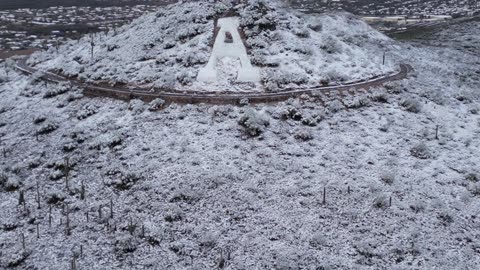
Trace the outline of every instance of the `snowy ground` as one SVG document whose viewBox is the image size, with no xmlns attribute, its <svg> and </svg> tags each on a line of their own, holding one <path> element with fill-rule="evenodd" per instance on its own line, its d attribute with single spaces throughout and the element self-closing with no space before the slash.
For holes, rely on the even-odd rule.
<svg viewBox="0 0 480 270">
<path fill-rule="evenodd" d="M 341 101 L 333 99 L 324 105 L 303 99 L 278 104 L 243 107 L 196 105 L 171 105 L 161 112 L 150 112 L 147 106 L 135 100 L 129 104 L 114 100 L 81 98 L 79 93 L 64 86 L 45 85 L 13 72 L 0 71 L 0 166 L 0 269 L 70 269 L 73 257 L 78 269 L 215 269 L 222 264 L 227 269 L 477 269 L 480 264 L 480 178 L 479 55 L 459 48 L 402 43 L 391 48 L 391 57 L 411 63 L 416 69 L 416 75 L 398 84 L 390 84 L 373 96 L 360 95 Z M 468 24 L 463 26 L 468 35 L 479 36 L 479 28 Z M 251 134 L 262 132 L 259 137 L 251 137 L 238 120 L 250 128 Z M 65 158 L 68 158 L 68 190 L 66 186 Z M 479 47 L 477 43 L 464 39 L 464 45 Z M 19 203 L 20 191 L 24 191 L 25 205 Z M 465 38 L 461 33 L 452 33 L 452 39 Z M 37 209 L 37 182 L 41 208 Z M 25 250 L 22 246 L 22 233 L 25 238 Z M 434 136 L 438 124 L 438 141 Z M 109 211 L 113 201 L 113 218 Z M 52 219 L 49 227 L 49 206 Z"/>
<path fill-rule="evenodd" d="M 153 87 L 185 90 L 222 91 L 260 90 L 275 91 L 290 87 L 315 86 L 324 83 L 339 83 L 360 80 L 392 72 L 398 67 L 398 63 L 390 59 L 382 66 L 382 57 L 386 46 L 391 43 L 388 38 L 371 28 L 365 23 L 352 15 L 337 13 L 312 16 L 279 7 L 271 1 L 251 0 L 245 5 L 233 6 L 227 1 L 195 1 L 171 5 L 152 14 L 148 14 L 119 29 L 71 42 L 59 48 L 52 48 L 47 52 L 39 53 L 33 57 L 31 63 L 42 69 L 47 69 L 87 81 L 102 81 L 110 83 L 114 82 L 147 88 Z M 220 71 L 220 80 L 214 84 L 197 81 L 198 71 L 206 65 L 211 55 L 214 29 L 214 18 L 232 10 L 237 11 L 240 18 L 240 27 L 244 33 L 249 57 L 254 65 L 261 68 L 262 84 L 244 83 L 237 82 L 235 73 L 230 75 L 221 68 L 236 66 L 234 61 L 221 61 L 217 67 Z"/>
</svg>

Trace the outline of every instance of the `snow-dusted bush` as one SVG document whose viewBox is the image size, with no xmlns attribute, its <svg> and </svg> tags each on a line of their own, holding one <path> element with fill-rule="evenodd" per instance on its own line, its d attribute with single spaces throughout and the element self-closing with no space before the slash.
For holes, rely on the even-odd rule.
<svg viewBox="0 0 480 270">
<path fill-rule="evenodd" d="M 399 105 L 403 107 L 408 111 L 414 113 L 418 113 L 420 112 L 422 108 L 422 104 L 416 100 L 415 100 L 411 98 L 403 98 L 399 103 Z"/>
<path fill-rule="evenodd" d="M 418 213 L 424 211 L 426 207 L 425 202 L 421 200 L 416 200 L 409 205 L 409 206 L 414 212 Z"/>
<path fill-rule="evenodd" d="M 121 233 L 121 234 L 115 237 L 114 248 L 115 252 L 121 255 L 126 253 L 130 253 L 135 251 L 138 247 L 140 243 L 139 239 L 129 234 L 125 233 Z"/>
<path fill-rule="evenodd" d="M 403 92 L 403 88 L 401 84 L 397 82 L 388 82 L 384 84 L 384 87 L 388 93 L 393 94 L 399 94 Z"/>
<path fill-rule="evenodd" d="M 111 132 L 100 135 L 94 139 L 94 140 L 89 146 L 90 149 L 95 149 L 99 150 L 106 147 L 110 148 L 114 148 L 120 145 L 122 145 L 124 139 L 124 135 L 120 133 L 116 132 Z"/>
<path fill-rule="evenodd" d="M 321 248 L 327 244 L 327 240 L 323 233 L 316 233 L 314 234 L 313 234 L 309 242 L 312 247 Z"/>
<path fill-rule="evenodd" d="M 360 255 L 361 255 L 366 258 L 371 258 L 379 255 L 377 251 L 374 249 L 376 249 L 375 245 L 370 242 L 371 241 L 366 240 L 366 241 L 361 242 L 354 245 L 354 247 L 358 253 Z"/>
<path fill-rule="evenodd" d="M 394 183 L 395 179 L 395 174 L 391 172 L 385 172 L 380 175 L 380 180 L 386 184 L 391 185 Z"/>
<path fill-rule="evenodd" d="M 29 81 L 30 84 L 35 84 L 42 81 L 44 77 L 44 73 L 40 71 L 38 71 L 34 73 L 30 76 Z"/>
<path fill-rule="evenodd" d="M 329 69 L 331 70 L 327 70 L 324 74 L 326 77 L 325 81 L 327 84 L 327 86 L 329 82 L 337 82 L 335 83 L 346 81 L 347 79 L 346 75 L 340 71 L 336 69 Z"/>
<path fill-rule="evenodd" d="M 472 194 L 476 196 L 480 196 L 480 182 L 475 182 L 477 183 L 472 183 L 470 187 L 470 190 Z"/>
<path fill-rule="evenodd" d="M 65 101 L 68 103 L 73 102 L 73 101 L 78 100 L 84 97 L 83 94 L 76 92 L 78 93 L 70 93 L 65 97 Z"/>
<path fill-rule="evenodd" d="M 17 190 L 20 186 L 21 185 L 20 181 L 17 176 L 13 175 L 8 175 L 8 174 L 4 172 L 0 172 L 0 191 L 12 192 L 13 191 Z"/>
<path fill-rule="evenodd" d="M 189 85 L 195 80 L 195 76 L 191 73 L 185 70 L 176 74 L 176 78 L 178 82 L 179 82 L 183 85 Z"/>
<path fill-rule="evenodd" d="M 154 246 L 158 245 L 167 237 L 167 233 L 165 228 L 156 223 L 152 222 L 146 222 L 144 225 L 145 234 L 146 240 L 147 238 L 148 243 Z"/>
<path fill-rule="evenodd" d="M 58 125 L 52 122 L 46 122 L 37 130 L 37 134 L 42 135 L 48 134 L 53 132 L 54 131 L 58 129 Z"/>
<path fill-rule="evenodd" d="M 296 121 L 300 121 L 303 119 L 303 115 L 302 114 L 297 108 L 293 107 L 288 107 L 287 109 L 283 110 L 280 114 L 281 119 L 283 120 L 287 120 L 291 119 Z"/>
<path fill-rule="evenodd" d="M 82 120 L 87 118 L 97 113 L 97 109 L 98 110 L 96 106 L 91 104 L 86 104 L 77 114 L 77 119 Z"/>
<path fill-rule="evenodd" d="M 44 96 L 44 98 L 51 98 L 65 93 L 71 90 L 71 86 L 70 84 L 66 82 L 62 82 L 49 88 L 45 93 Z"/>
<path fill-rule="evenodd" d="M 295 28 L 293 31 L 293 33 L 297 36 L 301 38 L 308 38 L 310 37 L 310 33 L 308 29 L 304 28 Z"/>
<path fill-rule="evenodd" d="M 266 69 L 266 76 L 262 80 L 267 90 L 272 91 L 278 90 L 280 88 L 284 88 L 292 84 L 299 86 L 308 82 L 308 77 L 303 73 L 297 73 L 285 70 L 286 69 Z"/>
<path fill-rule="evenodd" d="M 105 184 L 111 186 L 112 186 L 119 190 L 127 190 L 131 188 L 139 181 L 143 179 L 143 175 L 139 173 L 134 171 L 125 171 L 121 169 L 117 169 L 113 168 L 107 172 L 107 175 L 112 177 L 106 180 L 105 179 Z"/>
<path fill-rule="evenodd" d="M 441 105 L 445 104 L 446 100 L 446 98 L 444 92 L 440 90 L 434 90 L 428 89 L 430 90 L 425 90 L 419 95 L 422 97 L 424 97 L 433 102 L 437 104 Z"/>
<path fill-rule="evenodd" d="M 448 225 L 454 221 L 453 216 L 450 210 L 448 209 L 442 209 L 438 212 L 437 216 L 438 218 L 445 226 Z"/>
<path fill-rule="evenodd" d="M 208 232 L 204 234 L 200 240 L 200 245 L 204 247 L 212 248 L 213 247 L 217 244 L 218 238 L 218 234 L 217 234 L 214 232 Z"/>
<path fill-rule="evenodd" d="M 427 159 L 431 157 L 431 154 L 429 149 L 424 143 L 420 143 L 411 148 L 410 152 L 412 156 L 413 156 L 420 159 Z"/>
<path fill-rule="evenodd" d="M 242 106 L 248 106 L 249 104 L 249 99 L 247 98 L 243 98 L 239 101 L 239 105 Z"/>
<path fill-rule="evenodd" d="M 5 262 L 5 267 L 10 268 L 17 268 L 24 263 L 27 258 L 28 258 L 29 254 L 27 251 L 23 250 L 9 250 L 8 253 L 5 250 L 4 258 L 1 259 Z"/>
<path fill-rule="evenodd" d="M 8 176 L 5 172 L 0 172 L 0 187 L 4 187 L 8 181 L 9 177 Z"/>
<path fill-rule="evenodd" d="M 469 104 L 468 110 L 471 114 L 476 115 L 478 115 L 480 112 L 480 106 L 477 104 L 471 104 L 470 106 Z"/>
<path fill-rule="evenodd" d="M 12 231 L 16 229 L 19 225 L 19 222 L 15 219 L 17 218 L 8 218 L 4 217 L 2 221 L 2 230 L 7 231 Z"/>
<path fill-rule="evenodd" d="M 323 28 L 322 24 L 323 23 L 318 20 L 310 20 L 307 26 L 312 30 L 316 32 L 321 32 Z"/>
<path fill-rule="evenodd" d="M 327 103 L 327 107 L 330 112 L 335 113 L 339 111 L 344 109 L 345 107 L 342 103 L 342 102 L 336 99 L 332 101 Z"/>
<path fill-rule="evenodd" d="M 323 43 L 320 47 L 321 49 L 325 51 L 329 54 L 334 54 L 341 53 L 342 49 L 342 47 L 338 40 L 335 37 L 331 36 L 326 36 L 324 39 Z"/>
<path fill-rule="evenodd" d="M 323 120 L 324 116 L 315 114 L 312 115 L 303 117 L 302 121 L 301 119 L 303 125 L 309 126 L 312 127 L 316 126 Z"/>
<path fill-rule="evenodd" d="M 151 111 L 157 111 L 161 109 L 165 106 L 166 101 L 160 98 L 158 98 L 149 103 L 149 107 L 148 110 Z"/>
<path fill-rule="evenodd" d="M 356 109 L 364 107 L 367 107 L 371 105 L 371 103 L 367 96 L 361 95 L 363 96 L 352 96 L 345 98 L 344 103 L 347 108 Z"/>
<path fill-rule="evenodd" d="M 303 141 L 308 141 L 313 139 L 313 137 L 312 133 L 308 130 L 303 130 L 298 132 L 294 135 L 295 139 Z"/>
<path fill-rule="evenodd" d="M 305 56 L 313 56 L 314 52 L 314 49 L 310 46 L 306 44 L 295 44 L 292 49 L 294 53 L 295 52 Z M 298 73 L 296 74 L 301 74 L 299 73 Z"/>
<path fill-rule="evenodd" d="M 284 248 L 278 248 L 275 253 L 275 258 L 274 269 L 279 270 L 295 270 L 304 269 L 302 263 L 300 256 L 301 253 L 298 250 L 286 247 Z"/>
<path fill-rule="evenodd" d="M 278 16 L 276 12 L 267 1 L 263 0 L 249 0 L 247 6 L 240 12 L 241 17 L 240 24 L 247 36 L 248 37 L 259 35 L 262 31 L 269 30 L 275 30 L 277 26 L 278 22 Z"/>
<path fill-rule="evenodd" d="M 382 122 L 380 125 L 379 130 L 383 132 L 388 132 L 388 131 L 390 128 L 393 122 L 391 121 L 393 120 L 388 119 L 387 120 Z"/>
<path fill-rule="evenodd" d="M 473 101 L 478 99 L 478 94 L 473 92 L 474 91 L 468 91 L 464 89 L 462 89 L 460 90 L 454 94 L 454 96 L 457 100 L 462 102 L 465 103 L 470 103 Z"/>
<path fill-rule="evenodd" d="M 10 192 L 15 191 L 20 188 L 21 184 L 21 183 L 17 176 L 12 176 L 10 177 L 9 177 L 3 188 L 4 188 L 5 191 Z"/>
<path fill-rule="evenodd" d="M 381 195 L 377 195 L 373 201 L 373 206 L 376 208 L 380 208 L 382 209 L 388 207 L 389 203 L 389 198 L 384 194 L 379 194 Z"/>
<path fill-rule="evenodd" d="M 192 67 L 202 65 L 208 62 L 209 58 L 209 55 L 204 52 L 197 53 L 189 52 L 184 55 L 182 59 L 182 62 L 185 67 Z"/>
<path fill-rule="evenodd" d="M 243 126 L 249 135 L 253 136 L 257 136 L 259 135 L 264 131 L 265 127 L 268 127 L 270 123 L 268 118 L 262 113 L 255 110 L 251 108 L 247 108 L 245 112 L 241 117 L 239 120 L 239 124 Z"/>
<path fill-rule="evenodd" d="M 145 111 L 145 110 L 147 107 L 143 101 L 138 99 L 134 99 L 130 101 L 128 106 L 128 110 L 133 111 L 131 112 L 135 115 L 140 114 Z"/>
<path fill-rule="evenodd" d="M 46 195 L 46 199 L 48 204 L 57 204 L 64 201 L 65 200 L 67 196 L 66 195 L 63 191 L 57 190 L 52 190 L 54 189 L 47 191 Z"/>
<path fill-rule="evenodd" d="M 33 121 L 34 124 L 39 124 L 44 122 L 47 118 L 45 115 L 41 114 L 39 115 L 35 115 Z"/>
<path fill-rule="evenodd" d="M 480 178 L 477 173 L 471 172 L 473 173 L 470 173 L 466 174 L 465 179 L 471 182 L 478 182 L 480 179 Z"/>
<path fill-rule="evenodd" d="M 388 103 L 388 98 L 387 93 L 378 89 L 374 89 L 374 93 L 370 96 L 370 99 L 375 102 L 384 103 Z"/>
<path fill-rule="evenodd" d="M 110 52 L 114 51 L 114 50 L 119 48 L 120 46 L 117 44 L 108 44 L 107 47 L 107 51 Z"/>
<path fill-rule="evenodd" d="M 172 204 L 170 204 L 166 212 L 164 213 L 164 217 L 165 221 L 169 222 L 173 222 L 182 220 L 183 219 L 185 214 L 184 213 L 182 209 L 176 205 Z"/>
<path fill-rule="evenodd" d="M 67 152 L 71 152 L 75 150 L 78 146 L 76 142 L 71 141 L 69 142 L 65 142 L 67 143 L 63 144 L 62 149 L 63 151 L 69 153 Z"/>
<path fill-rule="evenodd" d="M 37 85 L 32 85 L 28 84 L 21 88 L 20 91 L 19 95 L 22 96 L 27 97 L 31 97 L 36 96 L 36 95 L 41 93 L 41 87 L 40 87 Z"/>
</svg>

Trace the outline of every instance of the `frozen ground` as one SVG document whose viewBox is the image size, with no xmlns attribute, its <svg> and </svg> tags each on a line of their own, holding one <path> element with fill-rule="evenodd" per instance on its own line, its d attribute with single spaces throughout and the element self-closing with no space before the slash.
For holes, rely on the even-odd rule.
<svg viewBox="0 0 480 270">
<path fill-rule="evenodd" d="M 305 15 L 293 10 L 279 7 L 273 1 L 263 0 L 251 0 L 245 5 L 233 6 L 227 1 L 195 1 L 171 5 L 152 14 L 148 14 L 136 20 L 130 25 L 92 37 L 86 37 L 79 41 L 73 41 L 59 48 L 52 48 L 49 52 L 40 53 L 33 57 L 31 63 L 42 69 L 48 69 L 88 81 L 100 81 L 134 86 L 212 91 L 230 91 L 257 90 L 278 91 L 287 87 L 311 86 L 332 82 L 339 83 L 369 78 L 395 71 L 399 64 L 391 59 L 382 66 L 382 56 L 386 46 L 391 42 L 388 38 L 374 30 L 365 23 L 352 15 L 340 13 L 335 13 L 318 16 Z M 244 83 L 237 82 L 235 73 L 230 74 L 227 69 L 215 84 L 196 81 L 199 70 L 207 64 L 211 54 L 214 29 L 214 19 L 231 10 L 235 10 L 240 18 L 240 27 L 245 35 L 245 41 L 250 59 L 255 66 L 260 67 L 262 84 Z M 237 66 L 235 62 L 228 61 L 227 64 L 219 63 L 218 68 Z"/>
<path fill-rule="evenodd" d="M 13 72 L 0 71 L 0 163 L 2 170 L 0 180 L 0 269 L 70 269 L 73 257 L 78 269 L 217 269 L 340 269 L 477 269 L 480 264 L 480 177 L 479 56 L 466 49 L 402 43 L 392 47 L 390 57 L 411 63 L 416 69 L 416 75 L 398 84 L 391 84 L 371 96 L 361 95 L 341 101 L 333 99 L 324 105 L 304 99 L 277 104 L 242 107 L 195 105 L 182 106 L 170 105 L 164 111 L 150 112 L 147 105 L 135 100 L 129 104 L 114 100 L 81 98 L 80 93 L 65 86 L 46 85 Z M 479 29 L 467 24 L 464 29 L 471 35 L 478 35 Z M 479 47 L 477 43 L 464 39 L 464 45 Z M 21 190 L 27 203 L 18 205 Z M 452 39 L 462 39 L 464 34 L 452 33 Z M 41 209 L 37 209 L 37 183 Z M 109 211 L 113 202 L 113 218 Z M 438 125 L 438 140 L 434 136 Z"/>
</svg>

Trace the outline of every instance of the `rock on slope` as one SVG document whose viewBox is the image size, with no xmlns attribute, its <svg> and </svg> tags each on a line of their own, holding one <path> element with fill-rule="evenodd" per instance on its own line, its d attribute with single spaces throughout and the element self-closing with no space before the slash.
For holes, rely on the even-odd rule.
<svg viewBox="0 0 480 270">
<path fill-rule="evenodd" d="M 394 63 L 389 61 L 384 67 L 381 63 L 385 44 L 391 43 L 389 39 L 352 15 L 345 13 L 314 15 L 305 15 L 266 0 L 253 0 L 235 7 L 227 1 L 215 3 L 203 1 L 173 4 L 154 13 L 148 14 L 117 30 L 113 30 L 66 44 L 57 51 L 54 47 L 47 52 L 37 54 L 30 63 L 42 68 L 57 71 L 69 76 L 75 76 L 88 81 L 102 81 L 162 88 L 219 90 L 232 89 L 264 89 L 273 91 L 288 87 L 317 85 L 328 82 L 342 82 L 363 79 L 393 71 Z M 219 72 L 223 75 L 216 86 L 195 82 L 199 68 L 205 65 L 210 55 L 213 36 L 214 19 L 229 13 L 241 16 L 241 29 L 245 34 L 245 42 L 253 64 L 262 68 L 262 85 L 239 85 L 234 83 L 235 72 Z M 218 64 L 230 68 L 240 64 L 236 60 Z M 92 42 L 94 43 L 92 59 L 91 53 Z"/>
</svg>

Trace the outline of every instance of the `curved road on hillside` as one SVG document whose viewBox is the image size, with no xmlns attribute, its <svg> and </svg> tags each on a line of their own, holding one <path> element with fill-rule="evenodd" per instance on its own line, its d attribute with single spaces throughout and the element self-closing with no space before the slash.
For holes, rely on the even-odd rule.
<svg viewBox="0 0 480 270">
<path fill-rule="evenodd" d="M 361 90 L 365 90 L 382 85 L 387 82 L 399 80 L 406 78 L 413 69 L 409 64 L 400 64 L 400 71 L 394 74 L 353 83 L 335 86 L 323 86 L 308 88 L 302 88 L 286 89 L 280 92 L 243 92 L 239 93 L 225 92 L 199 92 L 161 91 L 151 91 L 144 89 L 131 89 L 123 87 L 110 87 L 98 86 L 67 78 L 50 72 L 37 69 L 26 64 L 26 58 L 19 60 L 16 64 L 16 68 L 26 74 L 43 73 L 41 79 L 47 81 L 56 83 L 67 82 L 84 90 L 84 95 L 94 97 L 109 97 L 123 100 L 140 99 L 146 102 L 159 98 L 169 102 L 188 104 L 204 103 L 213 104 L 240 104 L 241 100 L 248 99 L 248 103 L 263 103 L 284 101 L 292 97 L 297 97 L 305 94 L 309 95 L 322 94 L 328 95 L 333 92 L 337 92 L 341 95 L 350 95 Z"/>
</svg>

